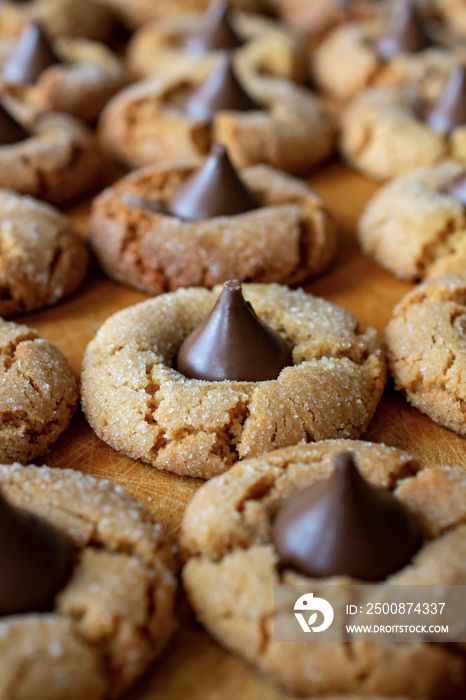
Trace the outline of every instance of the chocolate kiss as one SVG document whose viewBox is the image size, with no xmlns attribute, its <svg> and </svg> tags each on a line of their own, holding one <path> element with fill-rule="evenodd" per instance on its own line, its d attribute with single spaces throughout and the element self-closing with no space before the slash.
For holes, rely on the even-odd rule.
<svg viewBox="0 0 466 700">
<path fill-rule="evenodd" d="M 449 131 L 459 126 L 466 124 L 466 69 L 462 66 L 457 66 L 452 71 L 444 91 L 433 108 L 426 116 L 426 123 L 433 129 L 440 131 Z"/>
<path fill-rule="evenodd" d="M 294 495 L 279 511 L 273 526 L 273 542 L 283 564 L 293 567 L 307 576 L 320 578 L 341 575 L 368 581 L 380 581 L 405 566 L 421 545 L 421 534 L 417 523 L 401 502 L 385 489 L 373 486 L 366 482 L 359 472 L 350 453 L 340 453 L 335 458 L 335 469 L 329 477 Z"/>
<path fill-rule="evenodd" d="M 63 588 L 71 573 L 70 547 L 60 532 L 43 519 L 11 504 L 0 494 L 0 615 L 11 615 L 24 612 L 40 611 L 51 604 L 56 594 Z"/>
<path fill-rule="evenodd" d="M 214 144 L 211 149 L 210 155 L 203 167 L 186 180 L 166 205 L 167 212 L 182 219 L 189 220 L 199 220 L 212 218 L 220 216 L 231 216 L 257 209 L 260 205 L 254 196 L 239 177 L 230 160 L 225 146 L 221 144 Z"/>
<path fill-rule="evenodd" d="M 415 4 L 409 0 L 406 1 L 396 6 L 392 14 L 386 31 L 377 43 L 377 48 L 379 55 L 383 58 L 388 59 L 401 53 L 413 53 L 418 52 L 430 46 L 432 42 L 424 31 L 422 21 Z"/>
<path fill-rule="evenodd" d="M 3 66 L 2 73 L 3 79 L 10 84 L 31 84 L 35 82 L 43 70 L 54 64 L 61 62 L 52 49 L 40 26 L 34 22 L 25 27 L 15 47 Z"/>
<path fill-rule="evenodd" d="M 203 24 L 199 31 L 195 33 L 185 42 L 184 47 L 185 51 L 192 54 L 202 55 L 211 51 L 226 50 L 236 49 L 244 43 L 238 35 L 231 24 L 230 18 L 230 14 L 227 2 L 217 2 L 211 4 L 205 16 Z"/>
<path fill-rule="evenodd" d="M 29 134 L 0 103 L 0 145 L 11 145 L 22 141 L 29 138 Z"/>
<path fill-rule="evenodd" d="M 231 55 L 225 55 L 222 59 L 218 68 L 211 73 L 207 79 L 191 96 L 186 102 L 184 106 L 187 115 L 194 119 L 211 122 L 216 112 L 224 110 L 243 111 L 261 110 L 261 108 L 245 91 L 239 82 L 234 71 Z"/>
<path fill-rule="evenodd" d="M 188 377 L 213 381 L 231 380 L 236 381 L 263 381 L 275 379 L 283 368 L 293 364 L 290 349 L 283 339 L 258 318 L 250 303 L 245 301 L 242 292 L 241 283 L 237 280 L 230 280 L 225 283 L 222 291 L 213 309 L 200 325 L 187 337 L 181 346 L 177 358 L 177 370 Z"/>
<path fill-rule="evenodd" d="M 448 194 L 458 200 L 464 206 L 466 206 L 466 170 L 457 176 L 451 181 L 443 188 L 442 192 Z"/>
</svg>

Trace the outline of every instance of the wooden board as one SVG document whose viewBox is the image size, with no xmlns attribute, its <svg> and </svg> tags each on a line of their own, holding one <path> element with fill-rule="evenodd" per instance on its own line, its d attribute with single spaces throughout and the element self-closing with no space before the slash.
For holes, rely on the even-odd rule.
<svg viewBox="0 0 466 700">
<path fill-rule="evenodd" d="M 362 327 L 373 326 L 382 334 L 394 306 L 410 288 L 379 267 L 359 251 L 355 236 L 356 222 L 366 202 L 378 186 L 337 163 L 332 163 L 308 181 L 325 200 L 336 219 L 340 233 L 339 254 L 330 271 L 320 279 L 308 285 L 306 289 L 344 307 L 357 317 Z M 257 700 L 282 700 L 289 697 L 240 660 L 222 649 L 195 622 L 184 598 L 180 596 L 179 606 L 180 628 L 163 656 L 125 697 L 130 700 L 235 700 L 239 697 Z M 41 462 L 54 467 L 79 469 L 100 478 L 107 478 L 121 485 L 149 508 L 173 537 L 177 536 L 184 508 L 202 482 L 156 470 L 122 456 L 98 439 L 79 412 L 68 430 Z M 32 326 L 61 349 L 78 373 L 85 347 L 105 319 L 117 310 L 143 300 L 146 296 L 110 281 L 95 267 L 76 295 L 56 307 L 38 313 L 22 316 L 20 320 Z M 429 419 L 410 406 L 389 385 L 364 438 L 404 449 L 418 454 L 424 466 L 466 463 L 466 445 L 462 438 L 437 426 Z M 88 204 L 79 206 L 68 212 L 84 232 L 88 208 Z"/>
</svg>

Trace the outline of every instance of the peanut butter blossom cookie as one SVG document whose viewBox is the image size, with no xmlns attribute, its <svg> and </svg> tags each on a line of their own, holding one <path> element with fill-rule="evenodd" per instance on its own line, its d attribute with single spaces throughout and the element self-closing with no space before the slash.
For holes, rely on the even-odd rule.
<svg viewBox="0 0 466 700">
<path fill-rule="evenodd" d="M 72 116 L 56 112 L 45 113 L 24 105 L 14 105 L 9 102 L 7 107 L 0 103 L 0 187 L 14 190 L 22 194 L 29 194 L 54 203 L 61 203 L 83 194 L 96 186 L 102 175 L 102 158 L 99 152 L 93 135 L 87 127 Z"/>
<path fill-rule="evenodd" d="M 230 11 L 226 2 L 212 3 L 206 15 L 191 13 L 162 18 L 140 28 L 131 41 L 128 48 L 128 66 L 135 76 L 163 75 L 170 71 L 191 71 L 192 62 L 214 66 L 219 51 L 234 51 L 236 64 L 240 71 L 249 71 L 303 82 L 306 72 L 304 43 L 297 34 L 268 18 Z"/>
<path fill-rule="evenodd" d="M 447 37 L 443 37 L 445 46 L 437 43 L 433 28 L 437 26 L 423 19 L 418 3 L 407 0 L 393 3 L 391 15 L 386 19 L 384 13 L 379 13 L 379 17 L 370 21 L 349 23 L 340 27 L 328 35 L 312 55 L 311 60 L 312 73 L 318 85 L 326 92 L 339 99 L 349 99 L 370 86 L 392 86 L 413 85 L 427 98 L 434 99 L 445 86 L 451 71 L 458 62 L 465 62 L 466 51 L 460 43 L 448 42 Z"/>
<path fill-rule="evenodd" d="M 359 223 L 359 240 L 364 251 L 373 257 L 377 262 L 400 278 L 409 281 L 428 279 L 444 274 L 462 274 L 466 268 L 466 169 L 463 164 L 453 161 L 445 161 L 433 166 L 416 169 L 399 177 L 382 187 L 368 203 Z"/>
<path fill-rule="evenodd" d="M 82 377 L 82 398 L 85 415 L 97 434 L 114 448 L 134 458 L 177 473 L 208 478 L 227 470 L 239 459 L 254 456 L 300 441 L 310 442 L 331 437 L 358 437 L 365 429 L 382 395 L 386 377 L 385 362 L 379 339 L 373 328 L 361 333 L 352 314 L 317 297 L 274 284 L 247 284 L 242 289 L 238 281 L 229 281 L 223 289 L 190 288 L 168 293 L 124 310 L 107 320 L 85 352 Z"/>
<path fill-rule="evenodd" d="M 251 74 L 240 76 L 236 71 L 233 57 L 227 54 L 217 56 L 215 67 L 193 63 L 190 74 L 184 71 L 166 76 L 147 79 L 124 89 L 110 101 L 102 114 L 99 132 L 103 146 L 123 163 L 133 168 L 171 159 L 186 159 L 205 155 L 213 142 L 223 143 L 228 149 L 232 161 L 240 168 L 262 162 L 292 173 L 319 164 L 330 155 L 335 145 L 335 126 L 332 119 L 323 109 L 317 97 L 308 90 L 285 80 Z"/>
<path fill-rule="evenodd" d="M 112 22 L 108 11 L 92 0 L 1 0 L 0 23 L 0 38 L 18 37 L 27 24 L 34 22 L 40 22 L 49 36 L 54 38 L 59 36 L 76 37 L 83 37 L 93 40 L 106 40 L 112 27 Z"/>
<path fill-rule="evenodd" d="M 17 41 L 13 43 L 1 68 L 0 79 L 4 91 L 16 98 L 28 102 L 42 109 L 62 111 L 90 121 L 95 120 L 108 100 L 126 84 L 126 73 L 122 62 L 115 54 L 102 44 L 82 39 L 63 37 L 51 42 L 39 24 L 28 24 Z"/>
<path fill-rule="evenodd" d="M 445 275 L 428 281 L 414 288 L 394 309 L 393 316 L 386 329 L 386 338 L 390 368 L 395 380 L 395 386 L 405 394 L 408 401 L 436 422 L 462 435 L 466 435 L 466 423 L 464 415 L 464 404 L 466 396 L 464 378 L 466 363 L 465 339 L 466 335 L 466 281 L 458 277 Z"/>
<path fill-rule="evenodd" d="M 1 250 L 0 263 L 0 315 L 4 317 L 54 304 L 64 296 L 74 291 L 85 275 L 88 258 L 87 250 L 84 240 L 66 217 L 51 206 L 26 196 L 21 196 L 7 190 L 0 190 L 0 246 Z"/>
<path fill-rule="evenodd" d="M 423 642 L 396 643 L 349 640 L 342 624 L 339 640 L 320 644 L 274 641 L 274 584 L 312 585 L 315 592 L 329 581 L 339 587 L 344 602 L 346 584 L 368 581 L 378 585 L 377 602 L 386 600 L 393 585 L 464 585 L 466 581 L 466 482 L 463 468 L 442 467 L 420 471 L 417 459 L 397 449 L 369 443 L 335 440 L 294 446 L 239 463 L 228 472 L 203 485 L 186 508 L 179 544 L 184 561 L 183 584 L 199 620 L 216 639 L 260 668 L 293 693 L 315 697 L 337 694 L 364 697 L 374 694 L 445 700 L 462 697 L 466 691 L 466 660 L 447 644 Z"/>
<path fill-rule="evenodd" d="M 449 157 L 466 163 L 466 67 L 456 66 L 452 71 L 444 90 L 436 100 L 425 100 L 415 90 L 382 88 L 368 90 L 348 106 L 342 117 L 342 127 L 341 148 L 349 163 L 367 175 L 379 179 L 389 179 L 418 167 L 433 165 Z"/>
<path fill-rule="evenodd" d="M 334 223 L 321 200 L 304 183 L 264 165 L 252 166 L 236 172 L 223 145 L 214 144 L 209 158 L 203 164 L 171 161 L 130 174 L 101 194 L 94 202 L 89 224 L 89 240 L 104 270 L 113 278 L 152 294 L 157 294 L 183 286 L 212 286 L 233 277 L 247 281 L 297 283 L 324 270 L 336 251 L 336 239 Z"/>
<path fill-rule="evenodd" d="M 0 583 L 0 698 L 11 699 L 24 700 L 36 697 L 51 700 L 105 700 L 119 696 L 160 652 L 174 627 L 173 608 L 176 585 L 171 548 L 161 528 L 144 508 L 118 487 L 71 470 L 0 465 L 0 564 L 2 572 Z"/>
<path fill-rule="evenodd" d="M 299 32 L 307 34 L 309 37 L 317 39 L 336 26 L 349 21 L 373 16 L 387 3 L 383 0 L 275 0 L 275 5 L 278 15 L 286 22 Z"/>
<path fill-rule="evenodd" d="M 132 29 L 152 20 L 174 15 L 175 16 L 189 12 L 203 12 L 210 6 L 210 0 L 134 0 L 130 3 L 125 0 L 96 0 L 99 4 L 112 10 L 119 19 Z M 270 12 L 274 7 L 274 0 L 230 0 L 229 4 L 232 8 L 248 12 Z"/>
<path fill-rule="evenodd" d="M 16 460 L 26 462 L 46 453 L 50 447 L 68 426 L 78 401 L 77 381 L 73 372 L 66 359 L 58 349 L 49 342 L 38 337 L 36 332 L 24 325 L 20 325 L 0 319 L 0 355 L 2 380 L 0 386 L 0 459 L 5 463 L 10 463 Z"/>
</svg>

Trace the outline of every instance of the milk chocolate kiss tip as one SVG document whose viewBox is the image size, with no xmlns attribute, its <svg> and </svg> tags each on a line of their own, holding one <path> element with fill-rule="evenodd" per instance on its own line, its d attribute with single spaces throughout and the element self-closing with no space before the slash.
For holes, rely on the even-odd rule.
<svg viewBox="0 0 466 700">
<path fill-rule="evenodd" d="M 221 144 L 213 144 L 209 157 L 202 168 L 189 177 L 166 204 L 166 212 L 185 220 L 200 220 L 223 216 L 231 216 L 247 212 L 256 209 L 260 206 L 255 197 L 242 181 L 231 163 L 226 148 Z"/>
<path fill-rule="evenodd" d="M 242 112 L 260 110 L 261 108 L 244 89 L 238 80 L 233 65 L 233 57 L 227 53 L 222 58 L 219 65 L 190 97 L 186 101 L 184 107 L 186 114 L 193 119 L 211 122 L 218 111 L 238 111 Z"/>
<path fill-rule="evenodd" d="M 201 28 L 187 39 L 183 47 L 186 52 L 195 55 L 201 55 L 211 51 L 228 50 L 232 50 L 241 47 L 244 43 L 235 30 L 231 23 L 229 7 L 227 2 L 215 2 L 210 5 L 208 10 L 205 15 Z"/>
<path fill-rule="evenodd" d="M 272 538 L 282 564 L 289 566 L 310 577 L 323 578 L 334 576 L 345 576 L 368 581 L 380 581 L 404 567 L 422 544 L 420 529 L 414 518 L 399 500 L 385 489 L 372 486 L 360 474 L 350 453 L 341 453 L 335 457 L 335 468 L 330 476 L 295 494 L 280 509 L 274 522 Z"/>
<path fill-rule="evenodd" d="M 377 41 L 377 51 L 382 58 L 389 59 L 401 53 L 416 53 L 430 46 L 432 42 L 423 27 L 423 23 L 416 6 L 411 0 L 406 0 L 396 6 L 390 18 L 387 29 L 381 38 Z"/>
<path fill-rule="evenodd" d="M 11 615 L 26 612 L 39 612 L 51 604 L 56 594 L 63 588 L 71 573 L 71 564 L 70 547 L 60 532 L 42 518 L 10 504 L 0 491 L 0 616 Z"/>
<path fill-rule="evenodd" d="M 447 84 L 443 92 L 434 106 L 427 114 L 425 120 L 428 126 L 435 130 L 448 132 L 455 128 L 466 124 L 466 69 L 462 66 L 456 66 L 451 73 Z"/>
<path fill-rule="evenodd" d="M 250 303 L 244 299 L 241 284 L 238 280 L 231 280 L 226 282 L 214 307 L 205 319 L 185 340 L 181 346 L 177 358 L 177 369 L 187 377 L 212 381 L 263 381 L 276 379 L 282 369 L 292 363 L 291 351 L 287 343 L 257 316 Z"/>
<path fill-rule="evenodd" d="M 5 145 L 12 145 L 20 142 L 30 137 L 29 134 L 15 118 L 5 109 L 0 102 L 0 146 Z"/>
<path fill-rule="evenodd" d="M 39 24 L 35 23 L 31 23 L 25 27 L 13 50 L 5 62 L 2 69 L 2 76 L 5 81 L 10 84 L 31 84 L 35 82 L 43 70 L 55 64 L 60 63 L 60 61 L 51 47 L 44 33 Z"/>
</svg>

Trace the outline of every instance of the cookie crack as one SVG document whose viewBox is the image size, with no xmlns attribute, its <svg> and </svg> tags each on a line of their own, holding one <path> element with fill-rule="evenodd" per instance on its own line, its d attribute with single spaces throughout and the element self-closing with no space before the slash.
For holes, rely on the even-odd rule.
<svg viewBox="0 0 466 700">
<path fill-rule="evenodd" d="M 432 264 L 445 257 L 455 252 L 455 247 L 451 241 L 458 231 L 464 228 L 465 222 L 463 222 L 463 226 L 458 226 L 454 218 L 450 217 L 447 221 L 442 229 L 438 231 L 435 240 L 430 243 L 425 245 L 421 253 L 422 258 L 418 264 L 418 274 L 417 279 L 424 277 L 426 271 Z"/>
</svg>

